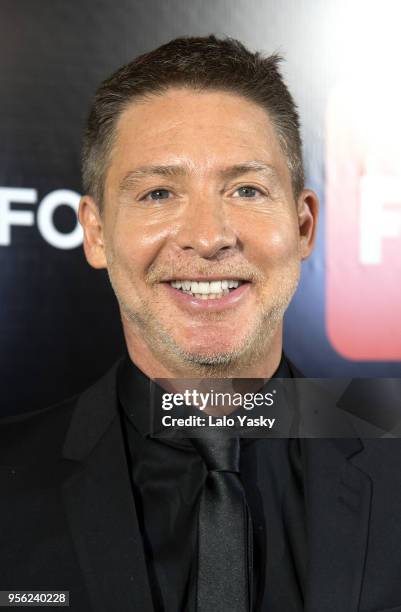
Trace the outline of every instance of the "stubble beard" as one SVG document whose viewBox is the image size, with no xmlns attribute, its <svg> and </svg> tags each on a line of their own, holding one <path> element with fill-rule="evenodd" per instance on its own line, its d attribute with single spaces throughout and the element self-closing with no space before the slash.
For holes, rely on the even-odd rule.
<svg viewBox="0 0 401 612">
<path fill-rule="evenodd" d="M 274 297 L 274 303 L 265 306 L 257 320 L 240 345 L 230 351 L 220 353 L 215 351 L 198 353 L 194 351 L 187 351 L 178 344 L 174 338 L 173 329 L 169 329 L 153 313 L 148 303 L 137 296 L 140 302 L 135 308 L 123 297 L 113 278 L 112 269 L 109 268 L 109 278 L 119 304 L 122 318 L 126 320 L 128 325 L 132 324 L 156 359 L 165 366 L 178 372 L 189 372 L 190 376 L 206 378 L 216 378 L 235 377 L 244 367 L 248 368 L 260 363 L 268 355 L 278 327 L 297 287 L 299 279 L 299 269 L 287 270 L 278 283 L 280 290 Z M 224 318 L 224 313 L 214 313 L 216 320 Z"/>
</svg>

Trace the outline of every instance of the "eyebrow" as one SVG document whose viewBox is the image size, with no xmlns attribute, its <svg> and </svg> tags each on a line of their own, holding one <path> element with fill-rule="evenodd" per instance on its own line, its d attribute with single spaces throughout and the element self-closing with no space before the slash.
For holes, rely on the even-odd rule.
<svg viewBox="0 0 401 612">
<path fill-rule="evenodd" d="M 152 165 L 139 167 L 128 172 L 121 180 L 119 186 L 119 191 L 122 192 L 128 191 L 137 185 L 140 180 L 154 176 L 158 176 L 172 178 L 187 176 L 190 174 L 190 170 L 186 165 L 176 164 L 168 164 L 166 165 Z M 278 173 L 274 166 L 257 160 L 254 160 L 228 166 L 219 170 L 217 175 L 226 180 L 231 180 L 239 176 L 247 173 L 256 172 L 263 174 L 272 179 L 278 180 Z"/>
</svg>

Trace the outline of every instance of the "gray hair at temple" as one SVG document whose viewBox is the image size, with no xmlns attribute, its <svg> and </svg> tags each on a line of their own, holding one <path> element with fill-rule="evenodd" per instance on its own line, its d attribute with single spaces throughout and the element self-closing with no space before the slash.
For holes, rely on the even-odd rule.
<svg viewBox="0 0 401 612">
<path fill-rule="evenodd" d="M 258 52 L 252 53 L 240 42 L 231 38 L 220 39 L 211 35 L 206 37 L 185 37 L 177 38 L 148 53 L 141 55 L 119 69 L 109 78 L 102 82 L 97 91 L 88 117 L 82 151 L 82 174 L 84 191 L 93 197 L 101 210 L 106 176 L 115 137 L 117 119 L 130 103 L 163 93 L 175 86 L 199 90 L 225 91 L 239 95 L 263 107 L 267 112 L 274 126 L 291 175 L 293 194 L 296 199 L 304 187 L 304 176 L 299 118 L 296 106 L 279 70 L 282 57 L 276 53 L 266 57 Z"/>
</svg>

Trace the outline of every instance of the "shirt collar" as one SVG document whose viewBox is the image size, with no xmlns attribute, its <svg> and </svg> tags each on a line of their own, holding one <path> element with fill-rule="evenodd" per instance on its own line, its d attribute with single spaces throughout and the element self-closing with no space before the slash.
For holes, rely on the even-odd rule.
<svg viewBox="0 0 401 612">
<path fill-rule="evenodd" d="M 153 398 L 159 396 L 164 390 L 138 368 L 133 362 L 127 352 L 120 365 L 117 377 L 117 385 L 119 401 L 125 414 L 138 432 L 143 436 L 147 436 L 153 433 L 152 422 L 150 415 L 151 403 Z M 278 367 L 271 378 L 292 378 L 292 374 L 285 354 L 282 352 L 280 362 Z"/>
</svg>

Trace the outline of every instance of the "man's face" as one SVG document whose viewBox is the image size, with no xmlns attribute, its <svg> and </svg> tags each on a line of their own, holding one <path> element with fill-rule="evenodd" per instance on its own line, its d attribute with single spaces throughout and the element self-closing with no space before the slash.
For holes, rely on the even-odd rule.
<svg viewBox="0 0 401 612">
<path fill-rule="evenodd" d="M 281 330 L 282 316 L 298 284 L 301 259 L 309 253 L 310 247 L 303 243 L 299 212 L 293 197 L 290 174 L 273 126 L 266 112 L 259 106 L 239 96 L 224 92 L 197 92 L 187 89 L 172 89 L 162 95 L 131 104 L 120 117 L 117 127 L 117 136 L 106 178 L 101 228 L 103 253 L 87 257 L 95 267 L 107 266 L 111 281 L 120 305 L 125 330 L 136 343 L 150 351 L 160 362 L 185 371 L 186 366 L 203 373 L 221 372 L 260 360 Z"/>
</svg>

